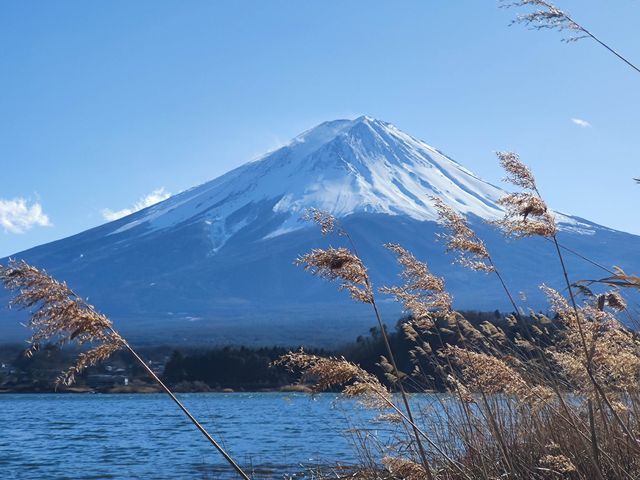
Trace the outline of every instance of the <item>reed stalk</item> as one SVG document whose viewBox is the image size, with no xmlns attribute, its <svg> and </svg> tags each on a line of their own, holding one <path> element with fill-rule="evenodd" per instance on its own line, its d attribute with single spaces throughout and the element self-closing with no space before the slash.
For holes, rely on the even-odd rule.
<svg viewBox="0 0 640 480">
<path fill-rule="evenodd" d="M 57 383 L 69 385 L 75 381 L 75 376 L 87 368 L 107 359 L 115 352 L 123 348 L 127 350 L 146 372 L 178 406 L 193 424 L 217 450 L 240 477 L 249 480 L 249 477 L 225 450 L 207 431 L 121 335 L 113 327 L 111 320 L 97 311 L 67 286 L 46 273 L 24 262 L 11 261 L 7 267 L 0 265 L 0 280 L 14 295 L 11 303 L 19 308 L 32 310 L 28 325 L 33 330 L 29 342 L 31 346 L 26 352 L 29 356 L 34 354 L 43 343 L 51 343 L 60 346 L 73 343 L 90 348 L 79 355 L 76 363 L 59 376 Z"/>
<path fill-rule="evenodd" d="M 352 251 L 341 249 L 316 250 L 297 259 L 296 264 L 304 266 L 305 269 L 331 280 L 338 279 L 342 280 L 341 288 L 349 291 L 353 299 L 371 305 L 382 336 L 385 348 L 390 361 L 407 415 L 411 425 L 420 457 L 428 480 L 433 480 L 433 476 L 428 458 L 414 420 L 407 393 L 404 387 L 402 375 L 397 365 L 384 324 L 381 318 L 375 299 L 374 290 L 366 268 L 360 258 L 355 242 L 349 232 L 343 228 L 331 214 L 315 209 L 308 209 L 303 218 L 314 222 L 319 226 L 323 235 L 335 232 L 347 239 Z"/>
<path fill-rule="evenodd" d="M 191 423 L 195 426 L 223 457 L 226 461 L 240 477 L 246 480 L 250 480 L 250 478 L 235 461 L 230 455 L 209 433 L 176 396 L 127 342 L 125 341 L 124 346 L 139 364 L 143 367 L 146 372 L 162 389 L 176 404 L 188 418 Z"/>
<path fill-rule="evenodd" d="M 566 31 L 572 32 L 569 36 L 564 38 L 563 41 L 568 43 L 577 41 L 583 38 L 590 38 L 600 45 L 639 74 L 640 68 L 633 63 L 616 50 L 574 19 L 571 15 L 550 2 L 546 0 L 501 0 L 502 8 L 521 7 L 533 7 L 537 10 L 529 13 L 518 15 L 511 23 L 517 23 L 524 24 L 534 30 L 553 29 L 563 32 Z"/>
</svg>

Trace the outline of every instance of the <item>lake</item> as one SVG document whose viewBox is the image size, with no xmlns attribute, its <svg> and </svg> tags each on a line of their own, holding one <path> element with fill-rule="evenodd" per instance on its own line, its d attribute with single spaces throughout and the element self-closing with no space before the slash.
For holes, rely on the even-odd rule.
<svg viewBox="0 0 640 480">
<path fill-rule="evenodd" d="M 219 455 L 165 394 L 2 394 L 0 398 L 0 478 L 5 479 L 219 479 L 236 478 Z M 356 458 L 348 430 L 353 427 L 366 427 L 370 432 L 388 440 L 393 436 L 394 425 L 373 420 L 377 413 L 365 410 L 354 401 L 337 399 L 335 394 L 308 395 L 297 393 L 201 393 L 179 395 L 185 404 L 217 440 L 223 444 L 241 466 L 256 478 L 301 477 L 306 466 L 354 463 Z"/>
</svg>

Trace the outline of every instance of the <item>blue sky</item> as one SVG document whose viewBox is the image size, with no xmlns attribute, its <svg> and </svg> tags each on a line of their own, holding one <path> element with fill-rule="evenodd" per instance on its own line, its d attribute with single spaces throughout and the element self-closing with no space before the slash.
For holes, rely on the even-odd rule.
<svg viewBox="0 0 640 480">
<path fill-rule="evenodd" d="M 566 45 L 557 32 L 534 32 L 509 24 L 515 11 L 497 8 L 495 0 L 339 1 L 138 1 L 96 2 L 1 2 L 0 14 L 0 209 L 20 217 L 9 228 L 0 226 L 0 257 L 98 225 L 120 212 L 144 205 L 150 193 L 155 200 L 214 178 L 324 120 L 367 114 L 390 122 L 443 151 L 494 184 L 502 177 L 492 153 L 496 150 L 514 149 L 532 166 L 550 206 L 605 225 L 640 234 L 640 221 L 632 206 L 639 204 L 640 188 L 630 178 L 639 175 L 640 76 L 589 39 Z M 633 60 L 640 62 L 637 1 L 570 0 L 558 0 L 557 4 Z M 578 125 L 571 119 L 583 119 L 591 126 Z"/>
</svg>

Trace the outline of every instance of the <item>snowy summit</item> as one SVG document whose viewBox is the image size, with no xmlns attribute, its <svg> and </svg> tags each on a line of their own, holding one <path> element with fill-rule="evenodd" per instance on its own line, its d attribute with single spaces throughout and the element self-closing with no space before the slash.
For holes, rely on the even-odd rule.
<svg viewBox="0 0 640 480">
<path fill-rule="evenodd" d="M 271 211 L 281 219 L 265 237 L 273 237 L 302 228 L 299 218 L 307 208 L 317 208 L 341 218 L 359 212 L 406 216 L 419 221 L 433 221 L 438 217 L 428 197 L 434 195 L 462 214 L 492 220 L 502 216 L 502 208 L 495 203 L 506 192 L 480 178 L 433 147 L 403 132 L 393 125 L 367 116 L 362 116 L 353 120 L 336 120 L 323 123 L 303 133 L 284 146 L 211 181 L 174 197 L 151 208 L 112 231 L 117 234 L 141 225 L 152 231 L 165 228 L 187 221 L 203 222 L 209 231 L 213 249 L 217 251 L 225 242 L 252 221 L 256 211 L 248 206 L 272 204 Z M 577 223 L 563 216 L 561 220 L 570 223 Z"/>
</svg>

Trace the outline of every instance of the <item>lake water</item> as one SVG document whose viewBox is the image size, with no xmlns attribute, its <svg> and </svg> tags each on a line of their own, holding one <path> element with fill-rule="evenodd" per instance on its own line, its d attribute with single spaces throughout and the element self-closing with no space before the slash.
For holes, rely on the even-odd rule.
<svg viewBox="0 0 640 480">
<path fill-rule="evenodd" d="M 220 456 L 166 395 L 34 394 L 21 395 L 3 394 L 0 398 L 0 479 L 220 479 L 235 478 Z M 300 477 L 306 466 L 352 463 L 356 460 L 351 436 L 347 431 L 352 427 L 365 427 L 383 438 L 391 438 L 393 426 L 385 422 L 370 421 L 377 414 L 364 409 L 353 401 L 337 400 L 334 394 L 310 395 L 294 393 L 205 393 L 179 395 L 185 404 L 217 440 L 223 444 L 241 466 L 258 478 L 281 478 L 293 475 Z"/>
</svg>

